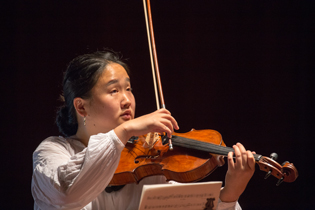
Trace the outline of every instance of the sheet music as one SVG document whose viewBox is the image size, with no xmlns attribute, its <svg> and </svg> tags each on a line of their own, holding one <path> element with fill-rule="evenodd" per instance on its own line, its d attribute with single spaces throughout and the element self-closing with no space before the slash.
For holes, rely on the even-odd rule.
<svg viewBox="0 0 315 210">
<path fill-rule="evenodd" d="M 168 184 L 146 185 L 143 186 L 143 189 L 140 202 L 139 210 L 216 210 L 218 201 L 221 185 L 222 187 L 222 182 L 197 182 L 199 183 L 177 184 Z"/>
</svg>

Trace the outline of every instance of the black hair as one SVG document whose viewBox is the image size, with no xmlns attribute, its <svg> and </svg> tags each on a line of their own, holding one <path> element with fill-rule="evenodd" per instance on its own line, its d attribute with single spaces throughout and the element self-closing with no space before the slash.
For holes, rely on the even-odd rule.
<svg viewBox="0 0 315 210">
<path fill-rule="evenodd" d="M 61 133 L 66 136 L 70 136 L 76 134 L 78 128 L 78 124 L 75 109 L 73 105 L 73 101 L 76 97 L 80 97 L 84 99 L 87 99 L 91 97 L 91 90 L 95 85 L 106 66 L 111 63 L 115 63 L 119 64 L 124 67 L 124 68 L 129 76 L 129 69 L 126 63 L 122 60 L 122 56 L 118 53 L 111 50 L 107 50 L 103 51 L 99 51 L 89 54 L 85 54 L 77 57 L 71 61 L 64 75 L 63 82 L 63 94 L 61 97 L 65 104 L 58 108 L 56 119 L 56 123 Z"/>
</svg>

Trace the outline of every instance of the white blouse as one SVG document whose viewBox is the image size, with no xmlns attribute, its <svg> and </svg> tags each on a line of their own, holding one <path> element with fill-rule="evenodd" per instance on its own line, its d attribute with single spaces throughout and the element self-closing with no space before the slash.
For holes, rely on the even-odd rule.
<svg viewBox="0 0 315 210">
<path fill-rule="evenodd" d="M 121 152 L 125 145 L 122 143 L 113 130 L 112 131 L 91 136 L 87 148 L 79 141 L 74 139 L 61 137 L 49 137 L 42 142 L 33 153 L 33 172 L 31 189 L 34 200 L 34 210 L 67 209 L 100 210 L 134 210 L 138 209 L 141 194 L 143 185 L 151 184 L 166 183 L 165 176 L 154 176 L 145 178 L 138 184 L 128 184 L 118 191 L 108 193 L 104 190 L 112 179 L 119 162 Z M 229 203 L 219 202 L 217 210 L 240 210 L 241 208 L 237 202 L 233 202 Z"/>
</svg>

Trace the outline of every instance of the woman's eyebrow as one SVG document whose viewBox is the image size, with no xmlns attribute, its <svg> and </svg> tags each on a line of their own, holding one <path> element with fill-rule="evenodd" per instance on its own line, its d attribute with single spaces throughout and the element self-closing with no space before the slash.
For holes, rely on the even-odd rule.
<svg viewBox="0 0 315 210">
<path fill-rule="evenodd" d="M 105 86 L 107 87 L 113 84 L 115 84 L 119 82 L 118 79 L 112 79 L 114 80 L 110 80 Z M 127 80 L 125 81 L 130 83 L 130 78 L 127 77 L 126 79 Z"/>
<path fill-rule="evenodd" d="M 113 84 L 118 83 L 118 80 L 116 79 L 112 79 L 114 80 L 110 80 L 105 86 L 107 87 Z"/>
</svg>

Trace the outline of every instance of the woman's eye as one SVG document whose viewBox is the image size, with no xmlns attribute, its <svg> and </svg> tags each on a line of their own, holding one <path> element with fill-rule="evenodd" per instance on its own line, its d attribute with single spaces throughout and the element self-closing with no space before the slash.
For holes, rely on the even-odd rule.
<svg viewBox="0 0 315 210">
<path fill-rule="evenodd" d="M 114 90 L 113 90 L 109 93 L 113 94 L 118 92 L 116 89 Z"/>
<path fill-rule="evenodd" d="M 132 93 L 132 88 L 130 86 L 128 89 L 127 87 L 127 91 L 131 91 Z"/>
</svg>

